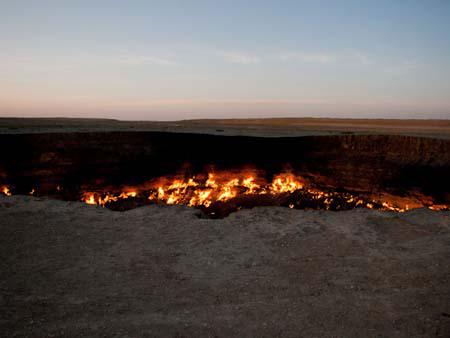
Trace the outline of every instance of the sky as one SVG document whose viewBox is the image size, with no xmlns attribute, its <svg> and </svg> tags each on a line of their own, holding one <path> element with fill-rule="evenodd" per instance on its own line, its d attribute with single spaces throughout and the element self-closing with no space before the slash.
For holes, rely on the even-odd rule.
<svg viewBox="0 0 450 338">
<path fill-rule="evenodd" d="M 196 1 L 192 0 L 174 1 L 27 0 L 0 0 L 0 117 L 97 117 L 127 120 L 173 120 L 199 118 L 318 117 L 387 118 L 450 118 L 450 0 L 399 1 L 388 0 L 272 1 Z"/>
</svg>

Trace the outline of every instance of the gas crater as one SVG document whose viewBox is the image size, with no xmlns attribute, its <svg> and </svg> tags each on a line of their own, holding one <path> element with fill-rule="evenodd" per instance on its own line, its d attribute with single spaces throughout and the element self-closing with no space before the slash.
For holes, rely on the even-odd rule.
<svg viewBox="0 0 450 338">
<path fill-rule="evenodd" d="M 291 137 L 254 137 L 154 132 L 96 132 L 92 133 L 63 133 L 0 135 L 0 141 L 9 145 L 3 152 L 0 162 L 0 193 L 7 195 L 30 195 L 79 201 L 120 211 L 150 204 L 180 204 L 198 208 L 211 218 L 222 218 L 236 210 L 258 206 L 283 206 L 300 209 L 346 210 L 356 208 L 366 208 L 402 212 L 421 207 L 427 207 L 433 210 L 448 210 L 450 202 L 448 176 L 450 165 L 450 144 L 449 140 L 392 135 L 358 135 Z"/>
</svg>

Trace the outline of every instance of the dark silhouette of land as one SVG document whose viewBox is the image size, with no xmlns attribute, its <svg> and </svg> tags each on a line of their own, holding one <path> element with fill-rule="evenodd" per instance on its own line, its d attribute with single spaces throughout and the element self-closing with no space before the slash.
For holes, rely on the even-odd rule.
<svg viewBox="0 0 450 338">
<path fill-rule="evenodd" d="M 98 131 L 164 131 L 219 134 L 228 135 L 271 136 L 335 135 L 352 133 L 363 134 L 388 134 L 450 138 L 450 120 L 407 120 L 385 119 L 346 119 L 324 118 L 281 118 L 259 119 L 214 119 L 171 121 L 166 122 L 150 121 L 123 121 L 107 119 L 43 118 L 0 118 L 0 133 L 16 133 Z"/>
</svg>

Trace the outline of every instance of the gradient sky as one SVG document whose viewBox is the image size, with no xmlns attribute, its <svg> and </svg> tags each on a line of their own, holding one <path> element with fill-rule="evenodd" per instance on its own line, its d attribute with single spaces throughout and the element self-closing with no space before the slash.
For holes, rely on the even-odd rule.
<svg viewBox="0 0 450 338">
<path fill-rule="evenodd" d="M 0 116 L 30 116 L 101 117 L 135 120 L 165 120 L 197 118 L 250 117 L 300 117 L 305 116 L 391 118 L 450 118 L 450 0 L 399 1 L 230 1 L 138 1 L 0 0 Z"/>
</svg>

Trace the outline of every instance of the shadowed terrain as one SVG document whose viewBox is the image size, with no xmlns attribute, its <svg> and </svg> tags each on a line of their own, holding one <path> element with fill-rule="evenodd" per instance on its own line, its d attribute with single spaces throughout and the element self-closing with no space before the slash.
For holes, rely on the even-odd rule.
<svg viewBox="0 0 450 338">
<path fill-rule="evenodd" d="M 425 136 L 439 138 L 450 138 L 450 120 L 412 120 L 380 119 L 344 119 L 322 118 L 277 118 L 255 119 L 222 119 L 188 120 L 164 122 L 148 121 L 122 121 L 110 119 L 45 118 L 0 118 L 0 133 L 26 133 L 67 132 L 124 131 L 163 131 L 231 135 L 264 136 L 262 137 L 329 135 L 364 134 L 381 134 L 419 136 Z"/>
</svg>

